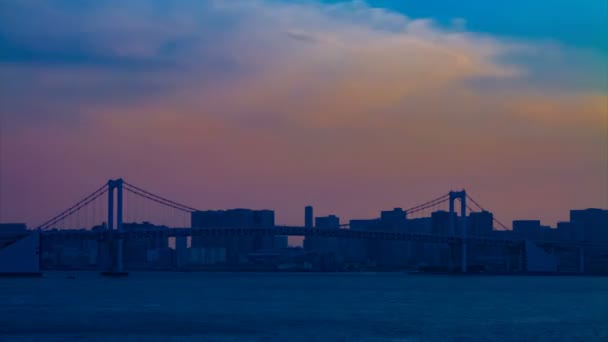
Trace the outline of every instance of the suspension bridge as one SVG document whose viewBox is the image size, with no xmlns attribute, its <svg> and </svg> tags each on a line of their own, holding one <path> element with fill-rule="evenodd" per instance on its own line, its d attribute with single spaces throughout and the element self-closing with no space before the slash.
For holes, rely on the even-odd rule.
<svg viewBox="0 0 608 342">
<path fill-rule="evenodd" d="M 129 238 L 177 238 L 176 246 L 186 246 L 185 239 L 189 237 L 236 237 L 259 236 L 295 236 L 396 241 L 407 241 L 434 244 L 447 244 L 453 249 L 458 249 L 460 271 L 466 273 L 468 264 L 467 248 L 469 244 L 509 248 L 520 252 L 524 250 L 526 245 L 523 239 L 498 237 L 493 234 L 477 234 L 467 230 L 467 213 L 486 210 L 464 190 L 452 191 L 434 199 L 404 210 L 408 220 L 415 220 L 416 215 L 423 215 L 434 212 L 439 207 L 447 204 L 449 216 L 447 231 L 440 233 L 417 232 L 406 230 L 358 230 L 342 225 L 340 229 L 322 229 L 297 226 L 247 227 L 207 227 L 200 229 L 192 224 L 191 215 L 200 210 L 156 194 L 121 179 L 115 179 L 108 182 L 64 211 L 36 227 L 42 238 L 83 239 L 95 239 L 109 241 L 112 258 L 110 272 L 123 273 L 123 240 Z M 574 247 L 582 251 L 583 247 L 593 243 L 587 242 L 559 241 L 546 241 L 537 241 L 537 245 Z M 155 223 L 148 228 L 139 230 L 124 230 L 125 222 L 145 222 Z M 493 217 L 493 231 L 508 231 L 507 226 Z"/>
</svg>

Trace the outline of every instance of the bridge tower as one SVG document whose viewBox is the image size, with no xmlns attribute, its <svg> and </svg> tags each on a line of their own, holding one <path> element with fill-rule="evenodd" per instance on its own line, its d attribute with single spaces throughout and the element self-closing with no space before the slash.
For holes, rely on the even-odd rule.
<svg viewBox="0 0 608 342">
<path fill-rule="evenodd" d="M 467 208 L 466 201 L 467 195 L 464 189 L 460 191 L 450 191 L 449 196 L 450 228 L 450 232 L 452 235 L 456 235 L 455 222 L 456 218 L 455 207 L 454 203 L 457 198 L 460 201 L 461 207 L 460 206 L 461 242 L 461 272 L 466 274 L 467 270 L 467 241 L 466 208 Z"/>
<path fill-rule="evenodd" d="M 108 233 L 110 238 L 112 260 L 110 267 L 110 271 L 103 273 L 110 275 L 116 275 L 125 274 L 123 268 L 123 240 L 121 235 L 123 222 L 123 179 L 118 179 L 114 180 L 109 180 L 107 184 L 108 188 Z M 116 191 L 116 212 L 114 206 L 115 189 Z M 116 222 L 116 228 L 114 228 L 114 222 Z"/>
</svg>

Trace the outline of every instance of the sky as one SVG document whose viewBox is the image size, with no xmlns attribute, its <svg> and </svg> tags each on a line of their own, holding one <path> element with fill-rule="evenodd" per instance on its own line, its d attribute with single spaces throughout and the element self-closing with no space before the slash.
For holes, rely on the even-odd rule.
<svg viewBox="0 0 608 342">
<path fill-rule="evenodd" d="M 316 215 L 335 214 L 346 220 L 377 217 L 381 209 L 407 208 L 453 190 L 464 189 L 502 221 L 539 218 L 547 225 L 568 219 L 570 209 L 608 206 L 608 4 L 603 0 L 467 1 L 309 1 L 81 0 L 0 0 L 0 222 L 25 222 L 35 227 L 111 179 L 120 177 L 146 189 L 201 209 L 247 208 L 275 210 L 278 224 L 303 224 L 304 205 L 314 205 Z"/>
</svg>

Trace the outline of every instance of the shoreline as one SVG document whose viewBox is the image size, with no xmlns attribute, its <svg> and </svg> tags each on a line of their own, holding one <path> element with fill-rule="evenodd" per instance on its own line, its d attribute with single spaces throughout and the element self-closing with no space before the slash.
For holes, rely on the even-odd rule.
<svg viewBox="0 0 608 342">
<path fill-rule="evenodd" d="M 215 268 L 213 269 L 158 269 L 154 270 L 146 269 L 129 269 L 119 275 L 122 276 L 127 276 L 132 273 L 228 273 L 232 274 L 239 273 L 250 274 L 254 273 L 263 274 L 269 273 L 278 274 L 341 274 L 398 274 L 418 276 L 442 276 L 469 277 L 473 276 L 482 277 L 516 276 L 565 277 L 608 277 L 608 273 L 603 273 L 555 272 L 471 272 L 463 273 L 459 272 L 441 271 L 399 270 L 378 270 L 336 271 L 308 270 L 279 270 L 257 269 L 241 269 Z M 104 276 L 116 276 L 112 272 L 102 271 L 95 269 L 52 269 L 39 272 L 17 273 L 0 273 L 0 278 L 40 278 L 44 277 L 45 273 L 56 274 L 66 273 L 71 275 L 81 273 L 98 273 Z"/>
</svg>

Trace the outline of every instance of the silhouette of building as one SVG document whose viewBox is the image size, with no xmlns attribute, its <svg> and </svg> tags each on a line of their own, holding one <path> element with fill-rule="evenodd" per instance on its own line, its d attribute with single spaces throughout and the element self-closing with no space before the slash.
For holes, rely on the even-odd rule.
<svg viewBox="0 0 608 342">
<path fill-rule="evenodd" d="M 191 252 L 193 263 L 207 264 L 224 263 L 235 264 L 247 262 L 248 254 L 257 250 L 278 248 L 283 247 L 284 238 L 276 238 L 269 236 L 221 237 L 200 237 L 195 234 L 191 241 Z M 191 216 L 191 226 L 193 230 L 213 228 L 272 228 L 275 224 L 274 210 L 231 209 L 229 210 L 194 211 Z M 281 244 L 281 246 L 275 246 L 275 244 Z"/>
<path fill-rule="evenodd" d="M 233 209 L 228 210 L 219 210 L 197 211 L 193 212 L 191 216 L 191 224 L 192 228 L 270 228 L 274 226 L 274 211 L 270 210 Z"/>
<path fill-rule="evenodd" d="M 569 222 L 558 222 L 557 225 L 557 229 L 556 227 L 557 232 L 558 240 L 567 241 L 574 241 L 576 236 L 573 227 L 572 223 L 568 221 Z"/>
<path fill-rule="evenodd" d="M 321 229 L 339 229 L 340 224 L 339 219 L 337 216 L 333 215 L 328 215 L 330 216 L 320 217 L 316 217 L 315 220 L 315 227 Z"/>
<path fill-rule="evenodd" d="M 447 235 L 451 235 L 455 233 L 451 232 L 450 221 L 450 213 L 446 211 L 436 211 L 431 214 L 431 233 L 436 234 Z"/>
<path fill-rule="evenodd" d="M 525 255 L 523 269 L 528 272 L 556 272 L 558 269 L 558 259 L 555 254 L 550 253 L 539 247 L 532 242 L 526 239 L 525 246 Z"/>
<path fill-rule="evenodd" d="M 24 223 L 0 223 L 0 236 L 6 236 L 14 234 L 19 234 L 27 232 L 27 225 Z"/>
<path fill-rule="evenodd" d="M 468 217 L 467 221 L 468 231 L 468 236 L 491 236 L 493 231 L 493 214 L 487 211 L 480 212 L 471 212 Z"/>
<path fill-rule="evenodd" d="M 540 220 L 513 220 L 513 233 L 517 238 L 524 239 L 540 239 L 541 235 L 541 225 Z"/>
<path fill-rule="evenodd" d="M 541 225 L 540 228 L 540 235 L 539 239 L 542 240 L 548 241 L 550 240 L 554 241 L 558 239 L 558 231 L 557 229 L 550 226 L 545 225 Z"/>
<path fill-rule="evenodd" d="M 289 247 L 289 243 L 288 236 L 275 236 L 273 239 L 273 248 L 276 249 L 282 249 L 287 248 Z"/>
<path fill-rule="evenodd" d="M 511 261 L 507 261 L 509 251 L 503 248 L 497 248 L 494 246 L 470 243 L 467 251 L 469 258 L 468 257 L 469 266 L 481 269 L 499 271 L 506 271 Z M 472 212 L 468 215 L 466 223 L 467 225 L 467 236 L 473 237 L 501 238 L 500 234 L 509 234 L 512 232 L 500 232 L 494 231 L 494 218 L 492 213 L 486 210 L 479 212 Z M 503 238 L 509 238 L 508 236 Z"/>
<path fill-rule="evenodd" d="M 422 250 L 425 254 L 422 260 L 418 260 L 418 263 L 422 262 L 423 263 L 440 268 L 445 267 L 449 264 L 451 256 L 450 250 L 448 244 L 426 244 Z M 453 228 L 451 226 L 450 213 L 446 211 L 436 211 L 431 213 L 431 229 L 429 233 L 441 235 L 454 235 Z M 413 248 L 417 248 L 418 253 L 421 253 L 421 249 L 420 244 L 413 244 Z M 452 214 L 454 217 L 454 224 L 457 225 L 457 219 L 456 214 Z M 422 255 L 418 255 L 421 259 Z"/>
<path fill-rule="evenodd" d="M 408 265 L 414 266 L 422 264 L 431 264 L 435 263 L 436 258 L 431 255 L 437 253 L 432 246 L 417 242 L 408 242 L 408 257 L 407 255 Z M 426 217 L 411 219 L 407 219 L 407 232 L 416 233 L 428 234 L 433 232 L 433 216 L 430 217 Z M 434 224 L 437 226 L 443 226 L 447 224 L 444 220 L 448 217 L 440 214 L 441 215 L 435 217 L 440 221 Z"/>
<path fill-rule="evenodd" d="M 395 208 L 390 211 L 381 211 L 380 224 L 384 230 L 390 230 L 401 229 L 405 227 L 406 221 L 406 215 L 405 211 L 401 208 Z"/>
<path fill-rule="evenodd" d="M 341 262 L 342 253 L 339 251 L 343 242 L 342 239 L 312 236 L 309 236 L 304 239 L 304 250 L 319 253 L 321 265 L 321 269 L 329 270 L 336 267 L 336 263 Z M 316 217 L 314 229 L 340 229 L 340 223 L 339 218 L 335 214 L 322 217 Z"/>
<path fill-rule="evenodd" d="M 376 254 L 377 258 L 376 262 L 379 268 L 388 269 L 393 269 L 402 268 L 406 265 L 407 261 L 409 246 L 407 242 L 401 241 L 376 241 L 369 245 L 371 246 L 372 254 Z M 377 229 L 383 231 L 407 231 L 407 225 L 406 212 L 401 208 L 394 208 L 393 210 L 385 211 L 381 211 L 379 223 Z"/>
<path fill-rule="evenodd" d="M 608 210 L 593 208 L 581 210 L 570 210 L 570 228 L 573 232 L 571 235 L 575 241 L 596 242 L 604 243 L 608 241 Z M 585 272 L 596 274 L 604 274 L 608 273 L 608 251 L 604 248 L 596 246 L 588 246 L 583 250 L 578 252 L 584 254 L 584 258 L 583 265 Z"/>
<path fill-rule="evenodd" d="M 341 250 L 346 262 L 355 265 L 366 265 L 375 263 L 378 258 L 378 254 L 379 254 L 377 245 L 368 240 L 353 239 L 343 243 Z M 362 231 L 369 230 L 378 230 L 380 226 L 380 218 L 375 219 L 355 219 L 349 221 L 349 229 Z"/>
<path fill-rule="evenodd" d="M 172 262 L 171 250 L 168 243 L 168 238 L 162 234 L 141 235 L 126 236 L 123 241 L 123 251 L 125 268 L 149 268 L 168 267 Z M 148 222 L 142 223 L 123 223 L 122 228 L 124 232 L 133 232 L 144 231 L 152 229 L 170 229 L 167 227 L 154 225 Z"/>
<path fill-rule="evenodd" d="M 359 240 L 358 240 L 349 241 L 342 249 L 346 261 L 349 262 L 362 264 L 366 267 L 373 267 L 381 269 L 389 269 L 402 268 L 408 263 L 408 259 L 410 248 L 410 243 L 402 241 Z M 408 231 L 409 229 L 405 211 L 399 207 L 392 210 L 380 211 L 380 218 L 351 220 L 349 224 L 351 230 L 372 231 Z"/>
<path fill-rule="evenodd" d="M 313 207 L 311 206 L 306 206 L 305 209 L 305 227 L 308 228 L 313 228 L 313 220 L 314 216 L 313 211 Z"/>
<path fill-rule="evenodd" d="M 574 238 L 578 240 L 589 241 L 608 241 L 608 210 L 593 208 L 581 210 L 570 210 L 570 219 L 571 227 L 575 232 Z"/>
</svg>

